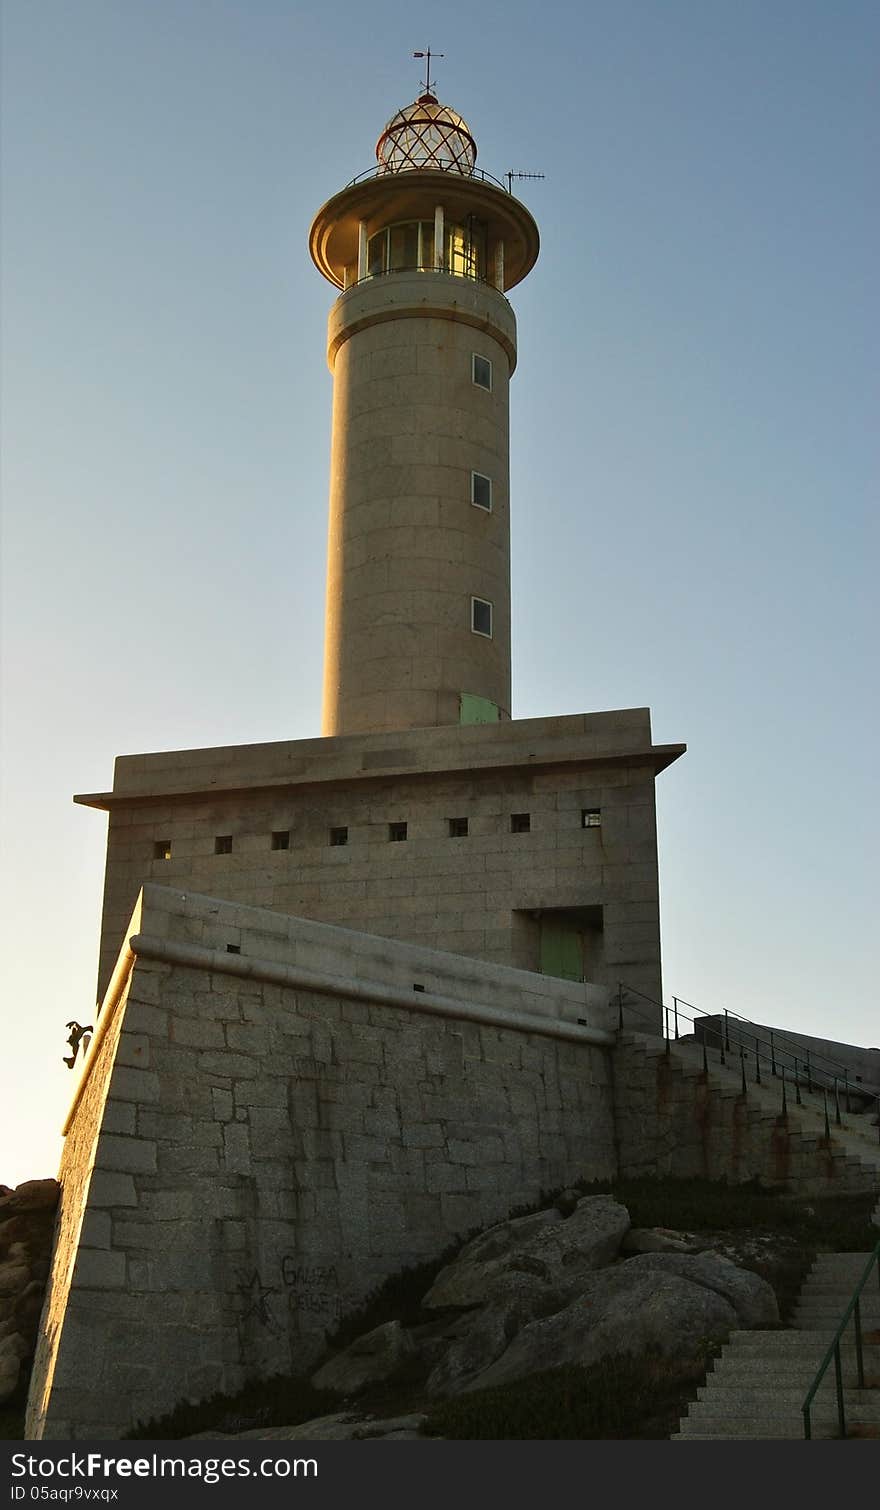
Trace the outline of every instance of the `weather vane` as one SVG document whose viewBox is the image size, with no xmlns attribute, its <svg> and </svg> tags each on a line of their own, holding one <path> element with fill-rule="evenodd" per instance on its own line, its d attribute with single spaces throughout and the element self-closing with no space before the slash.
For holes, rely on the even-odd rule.
<svg viewBox="0 0 880 1510">
<path fill-rule="evenodd" d="M 427 60 L 426 71 L 426 79 L 420 82 L 422 88 L 428 93 L 433 93 L 434 87 L 431 80 L 431 62 L 432 56 L 436 58 L 443 58 L 445 54 L 432 54 L 430 47 L 424 51 L 419 51 L 413 52 L 413 58 L 418 59 L 424 58 Z"/>
</svg>

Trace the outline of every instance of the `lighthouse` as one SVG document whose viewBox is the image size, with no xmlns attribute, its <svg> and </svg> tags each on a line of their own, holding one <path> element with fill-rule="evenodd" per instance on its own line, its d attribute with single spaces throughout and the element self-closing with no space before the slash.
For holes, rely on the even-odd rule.
<svg viewBox="0 0 880 1510">
<path fill-rule="evenodd" d="M 113 789 L 77 799 L 109 813 L 99 991 L 105 992 L 144 881 L 448 954 L 615 990 L 621 980 L 656 1001 L 661 991 L 655 779 L 685 747 L 653 744 L 647 707 L 513 719 L 511 705 L 509 388 L 517 357 L 516 317 L 508 297 L 536 265 L 540 240 L 534 218 L 507 186 L 478 167 L 476 142 L 464 117 L 436 97 L 429 74 L 419 98 L 394 114 L 377 139 L 375 166 L 329 198 L 312 222 L 308 246 L 313 262 L 334 289 L 327 345 L 333 396 L 322 738 L 119 757 Z"/>
<path fill-rule="evenodd" d="M 524 205 L 476 166 L 476 147 L 467 123 L 425 84 L 425 93 L 391 119 L 378 141 L 376 168 L 329 199 L 311 225 L 311 258 L 338 291 L 329 319 L 328 357 L 334 381 L 323 737 L 119 756 L 112 788 L 76 799 L 109 815 L 96 1027 L 69 1117 L 54 1268 L 31 1390 L 30 1437 L 118 1435 L 197 1393 L 236 1390 L 243 1379 L 308 1370 L 326 1347 L 327 1330 L 392 1274 L 444 1251 L 452 1236 L 493 1225 L 546 1190 L 655 1166 L 649 1139 L 621 1140 L 620 1126 L 656 1089 L 636 1081 L 645 1053 L 611 1060 L 617 1027 L 662 1027 L 655 779 L 685 748 L 653 743 L 647 707 L 511 718 L 509 384 L 516 365 L 516 322 L 507 296 L 536 264 L 538 229 Z"/>
<path fill-rule="evenodd" d="M 511 718 L 509 384 L 516 365 L 516 320 L 506 294 L 530 272 L 538 256 L 539 236 L 533 216 L 504 185 L 477 167 L 477 146 L 465 120 L 428 90 L 391 119 L 377 140 L 375 165 L 322 206 L 311 227 L 310 250 L 315 266 L 341 292 L 330 310 L 327 356 L 334 377 L 322 733 L 336 735 L 503 721 Z"/>
</svg>

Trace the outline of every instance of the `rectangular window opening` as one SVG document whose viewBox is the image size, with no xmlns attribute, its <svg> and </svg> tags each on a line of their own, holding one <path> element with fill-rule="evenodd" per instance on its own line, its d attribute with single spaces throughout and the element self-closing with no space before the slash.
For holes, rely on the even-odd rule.
<svg viewBox="0 0 880 1510">
<path fill-rule="evenodd" d="M 474 352 L 472 358 L 472 382 L 490 392 L 492 388 L 492 364 L 490 360 Z"/>
<path fill-rule="evenodd" d="M 530 832 L 530 813 L 526 812 L 522 813 L 512 813 L 510 819 L 510 829 L 511 833 L 523 833 Z"/>
<path fill-rule="evenodd" d="M 348 844 L 348 828 L 343 825 L 338 827 L 331 827 L 329 833 L 329 842 L 331 847 L 340 847 Z"/>
<path fill-rule="evenodd" d="M 464 837 L 468 835 L 468 817 L 458 817 L 448 819 L 449 827 L 449 836 L 454 838 L 457 837 Z"/>
<path fill-rule="evenodd" d="M 157 841 L 154 841 L 153 850 L 153 858 L 157 860 L 170 860 L 172 856 L 172 846 L 170 838 Z"/>
<path fill-rule="evenodd" d="M 226 948 L 226 952 L 233 954 L 241 954 L 241 947 L 239 944 L 227 943 Z"/>
<path fill-rule="evenodd" d="M 271 835 L 271 849 L 274 851 L 289 850 L 290 846 L 290 830 L 284 831 L 273 831 Z"/>
<path fill-rule="evenodd" d="M 407 822 L 393 822 L 389 824 L 389 833 L 388 837 L 390 842 L 404 842 L 407 838 Z"/>
<path fill-rule="evenodd" d="M 216 855 L 232 853 L 233 841 L 232 835 L 215 836 L 214 847 L 214 851 Z"/>
<path fill-rule="evenodd" d="M 488 512 L 492 511 L 492 482 L 490 477 L 472 470 L 471 475 L 471 501 L 474 506 L 481 508 Z"/>
<path fill-rule="evenodd" d="M 471 601 L 472 609 L 472 620 L 471 627 L 473 632 L 489 638 L 493 637 L 493 606 L 491 602 L 474 597 Z"/>
<path fill-rule="evenodd" d="M 582 809 L 582 827 L 585 828 L 597 827 L 601 825 L 601 810 L 597 808 Z"/>
</svg>

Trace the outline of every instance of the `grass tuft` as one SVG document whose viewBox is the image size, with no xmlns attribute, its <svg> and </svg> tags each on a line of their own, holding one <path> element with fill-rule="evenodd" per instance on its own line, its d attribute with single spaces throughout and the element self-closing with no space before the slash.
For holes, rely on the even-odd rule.
<svg viewBox="0 0 880 1510">
<path fill-rule="evenodd" d="M 277 1375 L 267 1379 L 249 1381 L 237 1392 L 216 1394 L 198 1402 L 183 1400 L 167 1413 L 139 1423 L 125 1438 L 160 1440 L 185 1438 L 205 1431 L 232 1434 L 261 1427 L 295 1425 L 318 1416 L 332 1413 L 339 1408 L 339 1398 L 335 1393 L 317 1389 L 305 1378 Z"/>
<path fill-rule="evenodd" d="M 704 1377 L 710 1359 L 720 1350 L 721 1343 L 707 1341 L 703 1349 L 691 1357 L 671 1359 L 654 1354 L 608 1358 L 588 1367 L 569 1366 L 535 1374 L 526 1379 L 460 1396 L 430 1408 L 424 1433 L 455 1440 L 522 1440 L 667 1438 L 675 1430 L 686 1401 Z"/>
</svg>

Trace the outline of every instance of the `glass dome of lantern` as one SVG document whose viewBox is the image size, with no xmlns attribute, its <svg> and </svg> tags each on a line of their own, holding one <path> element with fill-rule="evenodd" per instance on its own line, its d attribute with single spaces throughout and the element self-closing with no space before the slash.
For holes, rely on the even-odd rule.
<svg viewBox="0 0 880 1510">
<path fill-rule="evenodd" d="M 414 103 L 398 112 L 388 123 L 377 143 L 376 154 L 380 174 L 391 174 L 416 170 L 438 170 L 472 176 L 476 161 L 477 147 L 465 121 L 456 111 L 439 103 L 436 96 L 428 92 L 421 95 Z"/>
</svg>

